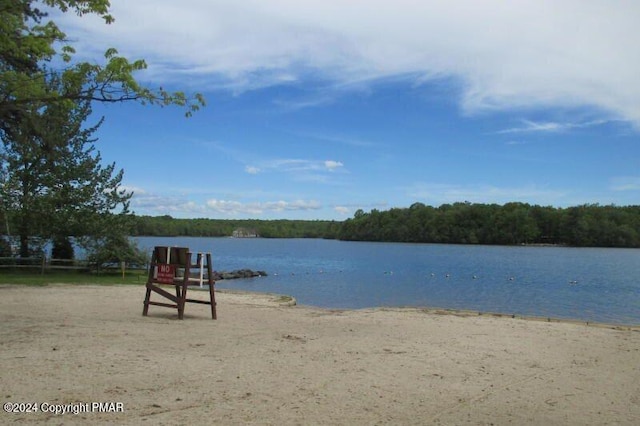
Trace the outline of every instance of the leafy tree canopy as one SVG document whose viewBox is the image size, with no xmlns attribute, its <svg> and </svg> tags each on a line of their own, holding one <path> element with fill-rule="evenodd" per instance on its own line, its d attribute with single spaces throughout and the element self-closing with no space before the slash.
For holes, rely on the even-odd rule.
<svg viewBox="0 0 640 426">
<path fill-rule="evenodd" d="M 119 102 L 132 101 L 161 106 L 176 105 L 185 107 L 187 117 L 204 105 L 204 99 L 199 93 L 189 97 L 182 92 L 168 92 L 162 88 L 152 89 L 139 84 L 134 77 L 135 72 L 147 68 L 143 60 L 128 61 L 113 48 L 106 49 L 102 64 L 74 60 L 75 51 L 65 34 L 49 16 L 49 12 L 99 15 L 107 25 L 115 20 L 109 13 L 109 0 L 0 0 L 0 159 L 0 207 L 8 235 L 10 222 L 16 227 L 20 240 L 20 252 L 23 257 L 30 255 L 32 240 L 63 239 L 70 235 L 90 235 L 100 240 L 108 230 L 126 235 L 123 225 L 127 216 L 130 195 L 120 188 L 123 171 L 116 171 L 114 163 L 103 167 L 99 153 L 94 149 L 92 136 L 103 120 L 91 127 L 83 125 L 91 113 L 91 105 L 95 102 Z M 123 207 L 121 215 L 111 214 L 118 205 Z"/>
<path fill-rule="evenodd" d="M 101 235 L 114 228 L 112 213 L 118 206 L 123 206 L 122 214 L 126 216 L 130 194 L 120 188 L 123 171 L 115 171 L 115 164 L 103 166 L 100 155 L 95 148 L 92 136 L 102 121 L 91 127 L 85 127 L 84 123 L 91 113 L 90 100 L 81 100 L 68 103 L 56 103 L 46 108 L 28 111 L 24 118 L 11 127 L 11 131 L 2 135 L 3 146 L 0 150 L 0 206 L 19 236 L 21 256 L 28 257 L 33 237 L 63 240 L 69 235 Z"/>
<path fill-rule="evenodd" d="M 75 12 L 79 15 L 93 14 L 102 17 L 106 25 L 115 21 L 109 13 L 109 0 L 0 0 L 0 121 L 4 130 L 5 125 L 21 119 L 27 109 L 38 108 L 56 103 L 83 100 L 106 102 L 138 101 L 144 104 L 164 105 L 176 105 L 186 107 L 188 116 L 206 103 L 200 94 L 189 96 L 182 92 L 168 92 L 162 88 L 152 89 L 140 85 L 133 76 L 135 72 L 145 69 L 147 65 L 144 60 L 131 61 L 119 55 L 115 48 L 107 48 L 104 54 L 105 64 L 98 64 L 73 60 L 74 48 L 68 41 L 64 32 L 48 17 L 47 8 L 67 13 Z M 52 90 L 48 83 L 54 76 L 61 81 L 61 90 Z M 54 63 L 64 64 L 55 68 Z"/>
<path fill-rule="evenodd" d="M 556 208 L 513 202 L 502 205 L 492 204 L 463 203 L 444 204 L 436 208 L 415 202 L 408 208 L 395 208 L 381 212 L 374 209 L 368 214 L 359 209 L 352 218 L 343 222 L 337 237 L 344 240 L 472 244 L 500 244 L 505 245 L 528 244 L 555 244 L 576 246 L 625 247 L 640 247 L 640 206 L 615 206 L 585 205 L 566 208 Z"/>
</svg>

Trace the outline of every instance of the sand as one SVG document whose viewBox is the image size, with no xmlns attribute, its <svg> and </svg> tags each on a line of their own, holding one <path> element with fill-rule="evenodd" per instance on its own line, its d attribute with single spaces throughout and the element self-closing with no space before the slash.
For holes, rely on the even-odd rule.
<svg viewBox="0 0 640 426">
<path fill-rule="evenodd" d="M 640 328 L 600 326 L 416 309 L 376 309 L 334 311 L 292 305 L 276 295 L 218 292 L 218 320 L 210 320 L 209 306 L 189 304 L 181 322 L 173 309 L 151 306 L 148 318 L 141 316 L 144 286 L 74 286 L 52 285 L 44 287 L 0 286 L 1 354 L 0 390 L 3 402 L 37 403 L 39 412 L 0 414 L 1 424 L 249 424 L 295 425 L 458 424 L 640 425 Z M 58 405 L 77 409 L 93 402 L 110 403 L 111 412 L 89 412 L 57 414 L 41 411 Z"/>
</svg>

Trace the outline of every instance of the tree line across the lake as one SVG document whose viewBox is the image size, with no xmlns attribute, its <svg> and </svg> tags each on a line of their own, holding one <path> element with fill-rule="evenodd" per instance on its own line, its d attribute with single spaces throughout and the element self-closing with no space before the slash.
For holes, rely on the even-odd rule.
<svg viewBox="0 0 640 426">
<path fill-rule="evenodd" d="M 163 216 L 133 216 L 131 232 L 133 236 L 182 236 L 215 237 L 237 236 L 242 237 L 287 238 L 327 238 L 332 239 L 336 237 L 341 226 L 341 222 L 321 220 L 238 220 L 210 219 L 179 219 L 167 215 Z"/>
<path fill-rule="evenodd" d="M 416 202 L 408 208 L 394 208 L 384 211 L 374 210 L 367 212 L 358 209 L 353 218 L 344 221 L 260 220 L 177 219 L 170 216 L 133 216 L 132 234 L 154 236 L 234 236 L 256 236 L 268 238 L 320 238 L 361 241 L 473 244 L 513 245 L 528 244 L 550 244 L 592 247 L 640 247 L 640 206 L 620 206 L 591 204 L 565 208 L 559 208 L 515 202 L 502 205 L 461 202 L 433 207 Z"/>
</svg>

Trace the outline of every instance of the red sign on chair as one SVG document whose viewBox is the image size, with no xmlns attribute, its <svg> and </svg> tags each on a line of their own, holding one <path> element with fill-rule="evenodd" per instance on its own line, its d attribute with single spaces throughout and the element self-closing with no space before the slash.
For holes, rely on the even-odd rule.
<svg viewBox="0 0 640 426">
<path fill-rule="evenodd" d="M 175 265 L 171 264 L 157 264 L 157 273 L 156 280 L 160 283 L 173 284 L 175 276 Z"/>
<path fill-rule="evenodd" d="M 216 320 L 215 282 L 212 269 L 211 253 L 205 253 L 207 258 L 203 259 L 203 253 L 198 253 L 196 265 L 192 264 L 190 250 L 185 247 L 176 247 L 156 246 L 152 253 L 146 286 L 146 292 L 142 316 L 147 316 L 150 305 L 159 306 L 176 309 L 178 313 L 178 319 L 182 320 L 184 316 L 185 304 L 192 303 L 210 305 L 212 318 Z M 209 301 L 205 300 L 200 297 L 193 299 L 187 297 L 188 286 L 201 284 L 192 278 L 191 271 L 194 267 L 200 268 L 200 282 L 202 282 L 205 274 L 209 290 Z M 162 297 L 167 300 L 161 302 L 151 300 L 152 293 L 157 296 Z M 163 289 L 160 285 L 175 286 L 175 293 Z"/>
</svg>

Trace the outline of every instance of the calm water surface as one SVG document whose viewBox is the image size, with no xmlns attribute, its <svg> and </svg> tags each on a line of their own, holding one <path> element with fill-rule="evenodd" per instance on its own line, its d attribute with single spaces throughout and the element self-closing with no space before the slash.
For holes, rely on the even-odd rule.
<svg viewBox="0 0 640 426">
<path fill-rule="evenodd" d="M 395 307 L 402 306 L 450 308 L 638 325 L 640 320 L 640 249 L 565 248 L 561 247 L 521 247 L 350 242 L 314 239 L 253 239 L 162 237 L 137 237 L 140 247 L 151 248 L 156 245 L 186 246 L 193 252 L 212 252 L 215 270 L 253 269 L 266 271 L 270 276 L 252 279 L 221 281 L 216 286 L 224 288 L 280 293 L 294 296 L 300 304 L 329 308 Z"/>
</svg>

